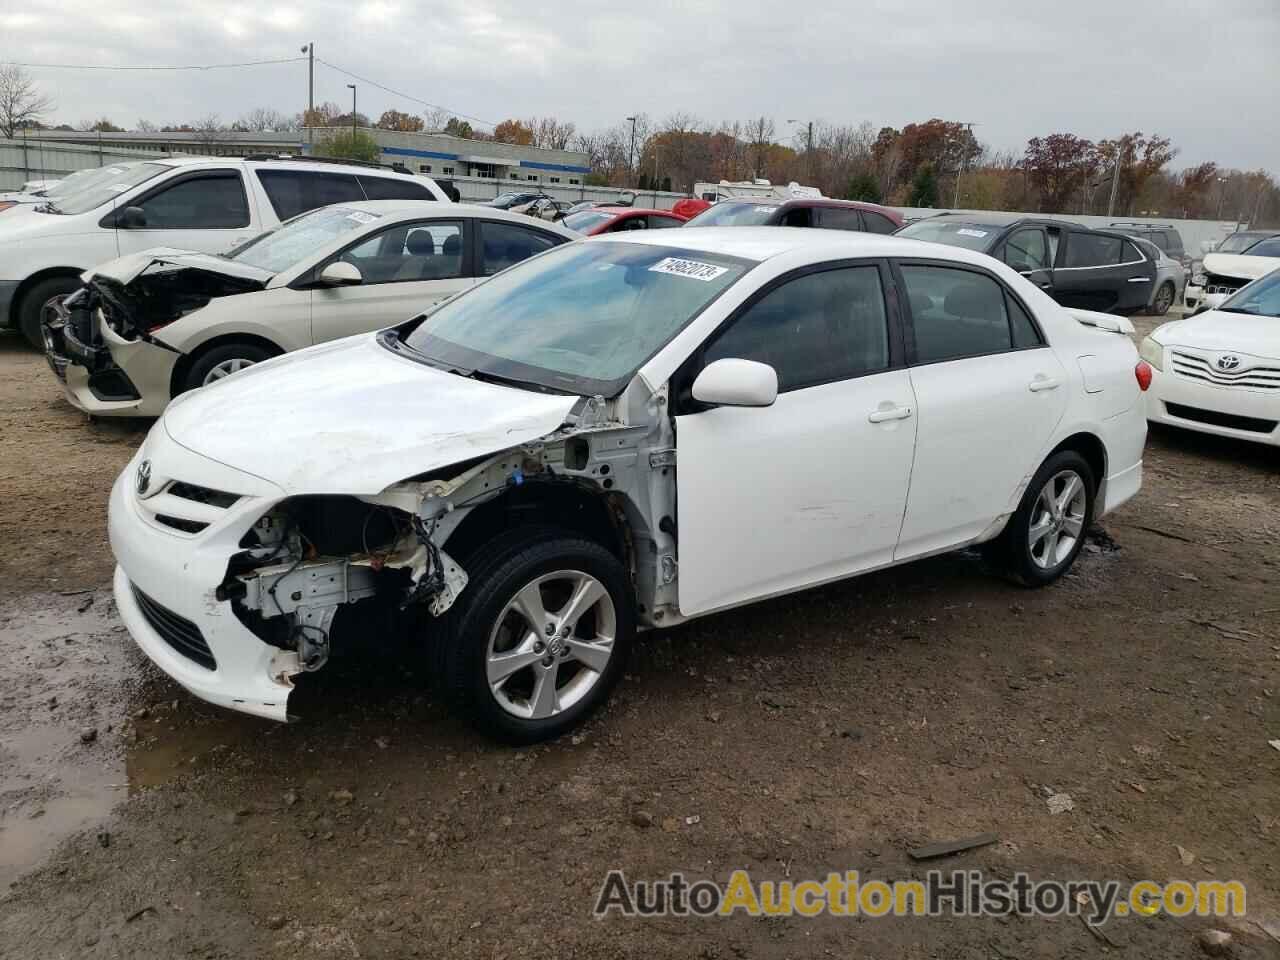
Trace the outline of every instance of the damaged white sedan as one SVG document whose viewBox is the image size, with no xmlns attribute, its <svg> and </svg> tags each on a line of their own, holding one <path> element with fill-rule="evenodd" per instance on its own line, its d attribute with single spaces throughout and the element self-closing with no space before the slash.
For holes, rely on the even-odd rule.
<svg viewBox="0 0 1280 960">
<path fill-rule="evenodd" d="M 174 401 L 114 486 L 109 512 L 117 607 L 138 644 L 158 665 L 201 699 L 283 721 L 293 676 L 322 668 L 335 645 L 377 645 L 385 615 L 409 624 L 433 654 L 441 689 L 484 730 L 507 741 L 531 742 L 563 733 L 606 699 L 637 629 L 654 628 L 978 542 L 1027 585 L 1051 583 L 1076 559 L 1090 523 L 1139 490 L 1146 424 L 1140 391 L 1149 375 L 1117 317 L 1068 313 L 1016 272 L 977 252 L 867 234 L 765 228 L 713 228 L 592 239 L 542 253 L 401 326 L 275 359 Z"/>
</svg>

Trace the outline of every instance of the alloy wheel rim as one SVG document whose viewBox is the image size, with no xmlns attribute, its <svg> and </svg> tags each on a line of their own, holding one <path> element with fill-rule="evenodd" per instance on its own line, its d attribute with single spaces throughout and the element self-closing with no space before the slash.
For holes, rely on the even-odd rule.
<svg viewBox="0 0 1280 960">
<path fill-rule="evenodd" d="M 57 305 L 62 300 L 65 295 L 60 294 L 49 298 L 42 304 L 40 311 L 41 322 L 53 321 L 57 316 Z"/>
<path fill-rule="evenodd" d="M 599 681 L 612 657 L 617 628 L 616 609 L 607 589 L 593 576 L 578 570 L 561 570 L 538 576 L 516 591 L 503 608 L 490 634 L 486 652 L 486 682 L 493 698 L 505 712 L 524 720 L 540 720 L 555 716 L 579 703 Z"/>
<path fill-rule="evenodd" d="M 1173 297 L 1170 288 L 1166 285 L 1161 288 L 1157 295 L 1156 306 L 1158 311 L 1162 314 L 1166 312 L 1171 307 Z"/>
<path fill-rule="evenodd" d="M 1055 568 L 1068 558 L 1083 535 L 1087 493 L 1083 478 L 1075 470 L 1063 470 L 1051 477 L 1040 490 L 1032 509 L 1028 537 L 1028 546 L 1032 561 L 1039 569 L 1048 570 Z"/>
<path fill-rule="evenodd" d="M 210 384 L 240 371 L 250 366 L 254 365 L 254 361 L 243 358 L 234 358 L 222 362 L 214 366 L 207 374 L 202 382 L 202 386 Z"/>
</svg>

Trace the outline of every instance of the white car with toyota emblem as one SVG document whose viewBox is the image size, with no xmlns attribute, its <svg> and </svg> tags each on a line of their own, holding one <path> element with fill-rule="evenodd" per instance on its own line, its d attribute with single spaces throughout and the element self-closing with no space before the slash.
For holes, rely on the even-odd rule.
<svg viewBox="0 0 1280 960">
<path fill-rule="evenodd" d="M 1141 355 L 1154 368 L 1153 381 L 1146 400 L 1149 421 L 1192 430 L 1280 446 L 1280 269 L 1241 288 L 1217 308 L 1157 327 L 1140 345 Z"/>
<path fill-rule="evenodd" d="M 409 627 L 431 653 L 444 695 L 487 732 L 514 742 L 552 738 L 582 721 L 620 677 L 633 634 L 979 542 L 1022 584 L 1051 584 L 1075 562 L 1090 524 L 1139 490 L 1146 425 L 1139 394 L 1150 378 L 1119 317 L 1066 310 L 1009 267 L 975 251 L 865 233 L 751 227 L 619 233 L 558 247 L 518 264 L 401 326 L 288 354 L 175 399 L 112 489 L 109 525 L 119 614 L 145 653 L 197 696 L 236 710 L 284 720 L 293 676 L 323 667 L 334 644 L 377 645 L 385 617 Z"/>
</svg>

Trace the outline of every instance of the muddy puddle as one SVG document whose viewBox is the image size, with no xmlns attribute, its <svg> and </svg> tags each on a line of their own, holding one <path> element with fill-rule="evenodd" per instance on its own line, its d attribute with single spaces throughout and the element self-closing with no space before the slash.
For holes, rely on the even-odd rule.
<svg viewBox="0 0 1280 960">
<path fill-rule="evenodd" d="M 237 716 L 204 712 L 179 688 L 156 671 L 136 649 L 117 617 L 108 590 L 31 596 L 0 606 L 0 803 L 0 895 L 23 873 L 40 863 L 64 837 L 105 822 L 112 809 L 131 794 L 197 769 L 253 726 Z"/>
</svg>

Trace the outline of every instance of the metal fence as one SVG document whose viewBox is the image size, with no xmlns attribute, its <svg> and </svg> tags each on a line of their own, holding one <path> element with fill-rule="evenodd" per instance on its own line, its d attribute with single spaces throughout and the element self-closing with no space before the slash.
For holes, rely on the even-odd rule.
<svg viewBox="0 0 1280 960">
<path fill-rule="evenodd" d="M 149 151 L 105 147 L 101 145 L 48 143 L 37 139 L 0 139 L 0 191 L 18 190 L 26 180 L 57 179 L 79 170 L 95 168 L 115 162 L 156 158 L 164 155 Z"/>
</svg>

